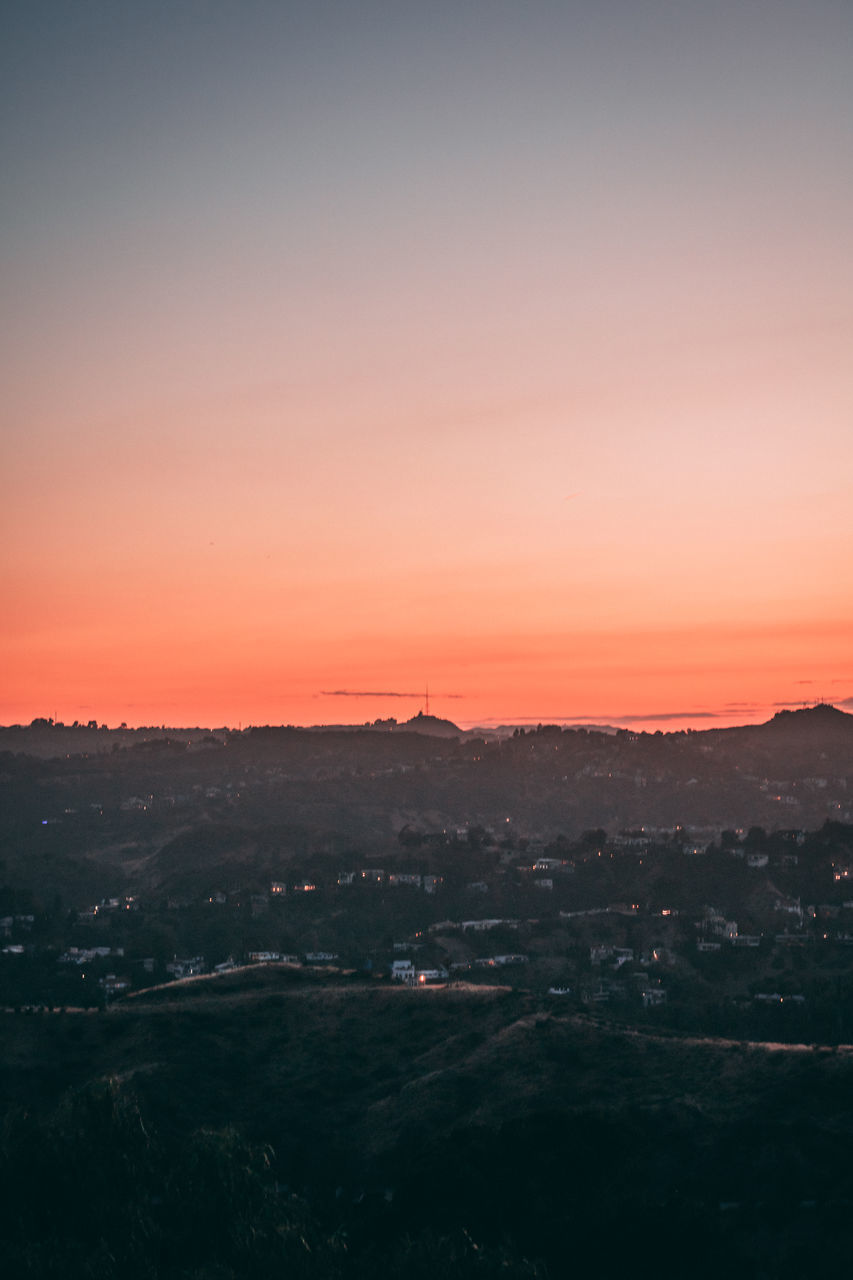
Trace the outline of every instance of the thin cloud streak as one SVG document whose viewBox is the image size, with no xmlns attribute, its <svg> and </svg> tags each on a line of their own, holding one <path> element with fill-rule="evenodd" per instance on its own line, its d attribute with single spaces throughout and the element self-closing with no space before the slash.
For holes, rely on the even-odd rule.
<svg viewBox="0 0 853 1280">
<path fill-rule="evenodd" d="M 678 720 L 711 719 L 719 718 L 721 713 L 714 711 L 678 711 L 680 712 L 656 713 L 644 715 L 627 715 L 615 717 L 618 721 L 632 723 L 644 721 L 657 721 Z"/>
<path fill-rule="evenodd" d="M 596 715 L 568 715 L 564 714 L 540 715 L 528 715 L 488 718 L 484 723 L 493 723 L 497 721 L 504 723 L 569 723 L 581 725 L 590 723 L 597 724 L 603 723 L 610 724 L 632 723 L 648 721 L 658 721 L 694 719 L 714 719 L 728 713 L 713 711 L 681 711 L 677 712 L 621 715 L 614 715 L 610 713 L 603 713 Z"/>
<path fill-rule="evenodd" d="M 802 709 L 826 704 L 827 700 L 814 698 L 802 700 L 789 700 L 781 702 L 775 702 L 769 705 L 777 708 L 786 709 Z M 828 705 L 837 705 L 834 702 Z"/>
<path fill-rule="evenodd" d="M 372 698 L 423 698 L 426 691 L 422 690 L 416 692 L 386 691 L 322 690 L 320 696 L 329 697 Z M 454 693 L 434 693 L 432 697 L 440 699 L 463 699 L 465 695 Z"/>
</svg>

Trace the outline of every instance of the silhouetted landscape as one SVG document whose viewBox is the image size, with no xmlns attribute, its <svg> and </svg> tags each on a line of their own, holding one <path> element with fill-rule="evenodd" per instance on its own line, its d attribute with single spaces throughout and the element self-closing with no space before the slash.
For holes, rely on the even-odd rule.
<svg viewBox="0 0 853 1280">
<path fill-rule="evenodd" d="M 661 734 L 559 728 L 465 733 L 431 717 L 350 728 L 134 729 L 36 723 L 0 729 L 3 853 L 0 873 L 4 1250 L 12 1275 L 173 1276 L 416 1276 L 565 1276 L 595 1260 L 596 1273 L 800 1276 L 850 1260 L 853 1192 L 845 1149 L 853 1131 L 853 717 L 824 704 L 744 728 Z"/>
<path fill-rule="evenodd" d="M 831 0 L 748 3 L 286 0 L 37 1 L 4 6 L 0 80 L 3 298 L 0 599 L 0 1269 L 11 1280 L 798 1280 L 853 1273 L 853 614 L 851 4 Z"/>
</svg>

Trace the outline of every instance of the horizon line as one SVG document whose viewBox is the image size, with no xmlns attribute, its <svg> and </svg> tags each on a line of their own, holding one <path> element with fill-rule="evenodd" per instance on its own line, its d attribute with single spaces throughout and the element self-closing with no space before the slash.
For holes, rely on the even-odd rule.
<svg viewBox="0 0 853 1280">
<path fill-rule="evenodd" d="M 636 728 L 641 724 L 660 724 L 682 720 L 735 720 L 740 712 L 734 707 L 715 711 L 667 712 L 585 715 L 528 715 L 482 717 L 463 725 L 433 713 L 427 716 L 421 711 L 401 722 L 390 716 L 359 722 L 311 722 L 238 721 L 236 727 L 232 724 L 160 722 L 107 724 L 91 716 L 87 722 L 76 720 L 70 723 L 52 716 L 36 716 L 27 723 L 19 721 L 0 724 L 0 731 L 46 728 L 87 730 L 94 732 L 186 731 L 191 730 L 223 731 L 240 733 L 259 728 L 289 728 L 307 730 L 338 729 L 368 729 L 392 722 L 401 727 L 421 719 L 443 721 L 467 733 L 481 729 L 518 728 L 552 725 L 569 728 L 645 730 Z M 772 703 L 742 709 L 745 714 L 764 715 L 770 710 L 770 720 L 783 711 L 800 711 L 826 707 L 849 715 L 843 704 L 852 703 L 853 699 L 842 699 L 842 705 L 819 699 L 815 701 L 799 701 Z M 768 722 L 761 719 L 744 719 L 724 726 L 709 724 L 693 732 L 704 732 L 717 728 L 749 727 Z M 664 732 L 685 732 L 689 726 Z"/>
</svg>

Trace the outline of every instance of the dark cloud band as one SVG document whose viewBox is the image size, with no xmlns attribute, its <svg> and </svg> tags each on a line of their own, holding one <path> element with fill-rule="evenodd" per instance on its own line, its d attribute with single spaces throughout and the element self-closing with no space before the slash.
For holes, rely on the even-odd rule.
<svg viewBox="0 0 853 1280">
<path fill-rule="evenodd" d="M 320 696 L 331 697 L 376 698 L 424 698 L 424 690 L 416 692 L 388 691 L 328 690 L 322 690 Z M 466 696 L 455 693 L 438 693 L 433 696 L 442 699 L 460 699 Z"/>
</svg>

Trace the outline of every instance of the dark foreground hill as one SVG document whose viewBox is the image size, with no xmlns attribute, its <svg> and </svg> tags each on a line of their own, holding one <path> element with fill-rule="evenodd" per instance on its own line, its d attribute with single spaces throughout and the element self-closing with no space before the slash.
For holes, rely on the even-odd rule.
<svg viewBox="0 0 853 1280">
<path fill-rule="evenodd" d="M 654 1021 L 631 1031 L 598 1021 L 564 1002 L 497 988 L 450 987 L 420 991 L 270 968 L 156 991 L 116 1005 L 108 1014 L 6 1015 L 2 1092 L 18 1118 L 6 1124 L 2 1171 L 5 1208 L 20 1206 L 4 1226 L 4 1251 L 20 1275 L 175 1276 L 550 1276 L 595 1275 L 807 1276 L 819 1251 L 822 1269 L 847 1271 L 853 1255 L 853 1176 L 847 1156 L 853 1131 L 853 1051 L 680 1038 L 660 1032 Z M 185 1232 L 190 1219 L 200 1234 L 194 1245 Z M 27 1252 L 26 1231 L 44 1242 Z M 30 1194 L 39 1210 L 19 1208 Z"/>
</svg>

